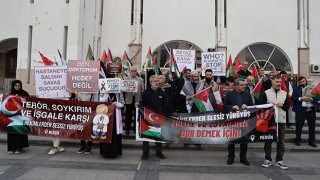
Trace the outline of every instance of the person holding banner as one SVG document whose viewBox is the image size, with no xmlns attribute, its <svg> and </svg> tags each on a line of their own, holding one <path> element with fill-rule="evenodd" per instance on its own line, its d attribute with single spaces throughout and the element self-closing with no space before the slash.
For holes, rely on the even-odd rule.
<svg viewBox="0 0 320 180">
<path fill-rule="evenodd" d="M 285 150 L 285 146 L 284 142 L 285 138 L 286 116 L 286 111 L 288 111 L 290 107 L 288 101 L 287 97 L 287 93 L 285 91 L 281 90 L 281 84 L 282 80 L 280 75 L 276 75 L 274 79 L 272 81 L 272 87 L 264 92 L 262 95 L 262 102 L 263 104 L 270 103 L 274 105 L 276 115 L 274 116 L 278 126 L 278 134 L 277 147 L 276 162 L 276 166 L 277 166 L 282 169 L 288 169 L 288 168 L 283 162 L 283 157 Z M 272 157 L 271 159 L 272 142 L 265 142 L 264 148 L 265 154 L 265 159 L 262 165 L 262 166 L 267 168 L 271 165 Z"/>
<path fill-rule="evenodd" d="M 130 69 L 130 75 L 126 77 L 125 76 L 125 80 L 134 80 L 138 81 L 137 91 L 136 93 L 132 92 L 126 92 L 125 95 L 125 134 L 128 135 L 129 135 L 131 127 L 132 122 L 132 118 L 133 116 L 134 118 L 134 122 L 136 121 L 135 119 L 135 114 L 134 116 L 132 115 L 136 113 L 135 112 L 135 107 L 139 104 L 144 87 L 143 79 L 138 76 L 137 75 L 137 67 L 133 66 Z M 134 124 L 134 132 L 135 130 L 135 122 Z"/>
<path fill-rule="evenodd" d="M 122 122 L 121 107 L 122 109 L 125 103 L 122 93 L 109 93 L 106 91 L 100 99 L 100 102 L 111 102 L 116 106 L 114 114 L 115 114 L 113 121 L 114 121 L 113 126 L 113 130 L 111 143 L 107 143 L 101 142 L 99 143 L 100 147 L 100 155 L 101 155 L 105 158 L 115 158 L 119 155 L 122 155 L 122 139 L 123 127 Z"/>
<path fill-rule="evenodd" d="M 79 93 L 78 96 L 78 100 L 81 101 L 93 101 L 97 102 L 98 100 L 98 93 Z M 83 153 L 87 155 L 91 153 L 92 141 L 89 141 L 81 140 L 81 148 L 76 152 L 79 154 Z M 74 93 L 77 94 L 77 93 L 78 92 Z"/>
<path fill-rule="evenodd" d="M 14 154 L 12 153 L 19 154 L 21 153 L 23 148 L 25 147 L 29 147 L 28 137 L 27 135 L 12 133 L 7 133 L 7 149 L 9 154 Z M 12 82 L 10 95 L 25 96 L 29 96 L 29 93 L 22 89 L 22 82 L 19 80 L 15 80 L 13 81 Z"/>
<path fill-rule="evenodd" d="M 253 104 L 251 96 L 248 92 L 245 92 L 245 80 L 241 79 L 236 79 L 235 81 L 235 85 L 236 89 L 231 91 L 227 92 L 226 96 L 224 100 L 224 109 L 229 110 L 234 110 L 238 111 L 240 108 L 243 109 L 247 108 L 248 106 L 252 106 Z M 247 161 L 246 157 L 247 151 L 247 143 L 244 143 L 240 144 L 240 162 L 250 167 L 250 163 Z M 228 151 L 229 153 L 227 163 L 228 165 L 232 165 L 234 161 L 235 155 L 235 144 L 228 144 Z"/>
<path fill-rule="evenodd" d="M 152 75 L 149 80 L 151 86 L 146 89 L 143 93 L 142 95 L 142 99 L 140 102 L 140 106 L 156 111 L 160 113 L 165 113 L 165 93 L 159 87 L 159 81 L 158 76 L 154 75 Z M 147 141 L 143 141 L 143 151 L 142 160 L 147 160 L 149 156 L 149 142 Z M 165 157 L 162 153 L 162 144 L 160 143 L 156 143 L 156 156 L 160 158 L 161 159 L 165 159 Z"/>
</svg>

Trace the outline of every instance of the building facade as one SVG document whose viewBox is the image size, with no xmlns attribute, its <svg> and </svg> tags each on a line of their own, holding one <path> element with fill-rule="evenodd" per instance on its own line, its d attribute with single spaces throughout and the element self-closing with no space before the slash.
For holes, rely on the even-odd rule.
<svg viewBox="0 0 320 180">
<path fill-rule="evenodd" d="M 320 54 L 320 22 L 316 19 L 319 15 L 320 1 L 314 0 L 240 0 L 109 0 L 0 0 L 0 21 L 3 28 L 0 29 L 0 88 L 7 90 L 12 79 L 20 79 L 24 84 L 24 89 L 35 95 L 34 80 L 34 66 L 43 66 L 38 51 L 46 55 L 49 59 L 54 60 L 61 64 L 57 48 L 67 60 L 85 59 L 89 43 L 91 45 L 95 59 L 99 58 L 104 50 L 111 49 L 115 61 L 121 59 L 123 52 L 127 51 L 133 63 L 142 69 L 144 65 L 145 57 L 150 46 L 154 53 L 161 67 L 168 67 L 169 49 L 196 49 L 197 67 L 200 67 L 201 52 L 214 51 L 224 51 L 229 56 L 248 61 L 250 65 L 263 66 L 267 71 L 278 70 L 285 70 L 290 74 L 303 75 L 316 81 L 320 80 L 320 74 L 315 65 L 320 64 L 318 58 Z"/>
</svg>

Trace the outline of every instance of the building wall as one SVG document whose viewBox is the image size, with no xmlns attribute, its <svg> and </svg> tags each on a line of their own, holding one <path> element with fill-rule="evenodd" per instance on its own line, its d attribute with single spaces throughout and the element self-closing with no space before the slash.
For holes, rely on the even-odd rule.
<svg viewBox="0 0 320 180">
<path fill-rule="evenodd" d="M 19 22 L 19 18 L 21 7 L 21 1 L 19 0 L 1 0 L 0 3 L 0 23 L 2 28 L 0 28 L 0 42 L 6 39 L 11 38 L 17 38 L 18 36 L 18 26 L 17 22 Z"/>
<path fill-rule="evenodd" d="M 227 0 L 227 42 L 228 50 L 227 54 L 231 54 L 235 58 L 239 52 L 245 47 L 253 43 L 260 42 L 267 42 L 275 45 L 282 49 L 290 59 L 293 70 L 296 74 L 298 70 L 297 61 L 298 63 L 298 55 L 297 51 L 298 47 L 297 22 L 297 1 L 287 0 L 280 0 L 282 1 L 274 0 L 263 1 L 251 0 Z"/>
<path fill-rule="evenodd" d="M 205 52 L 209 48 L 214 48 L 216 44 L 215 17 L 215 1 L 211 0 L 201 0 L 201 2 L 192 0 L 186 0 L 182 1 L 178 0 L 144 0 L 144 13 L 142 47 L 142 57 L 143 61 L 150 45 L 153 50 L 165 42 L 173 40 L 185 40 L 195 44 Z"/>
<path fill-rule="evenodd" d="M 134 0 L 134 6 L 135 10 L 134 25 L 131 25 L 131 0 L 107 0 L 109 1 L 104 1 L 103 8 L 104 9 L 102 25 L 102 36 L 101 47 L 102 51 L 110 48 L 111 51 L 114 59 L 116 56 L 121 58 L 125 50 L 130 58 L 130 54 L 129 45 L 131 43 L 140 43 L 139 40 L 140 33 L 138 32 L 140 24 L 140 21 L 138 16 L 140 12 L 140 8 L 139 6 L 140 0 Z"/>
<path fill-rule="evenodd" d="M 309 11 L 310 9 L 309 16 L 309 23 L 310 21 L 309 28 L 310 50 L 310 64 L 316 64 L 320 65 L 320 22 L 318 17 L 319 15 L 320 1 L 316 0 L 309 0 Z M 320 73 L 311 73 L 311 74 L 310 78 L 314 79 L 315 82 L 319 82 L 320 80 Z"/>
</svg>

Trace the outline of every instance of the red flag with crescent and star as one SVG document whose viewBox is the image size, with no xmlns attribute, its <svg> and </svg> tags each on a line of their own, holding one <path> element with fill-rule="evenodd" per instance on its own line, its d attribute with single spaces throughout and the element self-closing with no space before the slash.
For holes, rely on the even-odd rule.
<svg viewBox="0 0 320 180">
<path fill-rule="evenodd" d="M 155 125 L 164 126 L 165 118 L 166 117 L 162 115 L 154 112 L 146 108 L 144 110 L 144 119 L 150 123 L 150 124 Z"/>
</svg>

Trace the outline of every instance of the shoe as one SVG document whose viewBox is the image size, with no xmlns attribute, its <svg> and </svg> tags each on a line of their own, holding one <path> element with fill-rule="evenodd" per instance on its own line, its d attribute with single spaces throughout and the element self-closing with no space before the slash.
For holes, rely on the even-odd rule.
<svg viewBox="0 0 320 180">
<path fill-rule="evenodd" d="M 294 129 L 294 127 L 290 126 L 286 126 L 287 129 Z"/>
<path fill-rule="evenodd" d="M 157 151 L 156 156 L 161 159 L 165 159 L 165 156 L 161 153 L 163 152 L 158 152 Z"/>
<path fill-rule="evenodd" d="M 262 167 L 269 168 L 267 167 L 271 166 L 271 162 L 270 161 L 266 159 L 266 161 L 265 159 L 262 165 Z"/>
<path fill-rule="evenodd" d="M 59 153 L 59 152 L 58 148 L 54 148 L 50 150 L 48 154 L 51 155 L 53 155 Z"/>
<path fill-rule="evenodd" d="M 147 153 L 143 153 L 142 158 L 142 160 L 147 160 L 148 158 L 148 154 Z"/>
<path fill-rule="evenodd" d="M 317 147 L 317 145 L 313 142 L 309 142 L 308 144 L 313 147 Z"/>
<path fill-rule="evenodd" d="M 86 148 L 85 147 L 81 147 L 77 152 L 79 154 L 80 154 L 86 151 Z"/>
<path fill-rule="evenodd" d="M 234 159 L 232 158 L 228 158 L 227 163 L 228 165 L 232 165 L 234 163 Z"/>
<path fill-rule="evenodd" d="M 188 144 L 183 144 L 184 147 L 188 147 L 190 145 Z"/>
<path fill-rule="evenodd" d="M 12 151 L 8 151 L 8 154 L 14 154 L 16 152 Z"/>
<path fill-rule="evenodd" d="M 276 162 L 276 166 L 277 166 L 281 169 L 285 170 L 289 168 L 281 161 L 277 161 L 279 162 Z"/>
<path fill-rule="evenodd" d="M 65 150 L 63 147 L 59 146 L 58 149 L 59 152 L 64 152 Z"/>
<path fill-rule="evenodd" d="M 240 162 L 247 166 L 248 166 L 252 165 L 246 160 L 248 159 L 241 159 Z"/>
<path fill-rule="evenodd" d="M 20 154 L 21 152 L 21 150 L 17 150 L 16 152 L 15 150 L 15 154 Z"/>
<path fill-rule="evenodd" d="M 87 148 L 84 152 L 85 155 L 87 155 L 91 153 L 91 148 Z"/>
<path fill-rule="evenodd" d="M 301 142 L 299 141 L 295 141 L 295 143 L 297 146 L 301 146 Z"/>
</svg>

